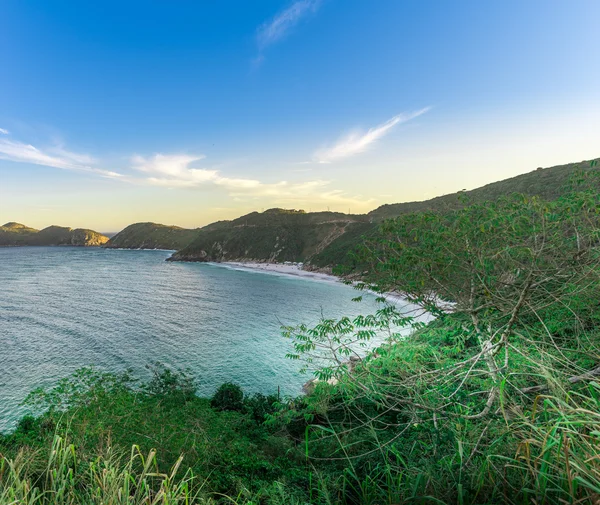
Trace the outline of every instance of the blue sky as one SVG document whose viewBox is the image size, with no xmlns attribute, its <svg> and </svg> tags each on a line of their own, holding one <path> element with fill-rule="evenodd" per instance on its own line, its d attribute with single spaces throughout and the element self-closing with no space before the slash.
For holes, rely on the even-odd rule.
<svg viewBox="0 0 600 505">
<path fill-rule="evenodd" d="M 364 212 L 384 203 L 419 200 L 491 182 L 546 166 L 599 157 L 598 121 L 600 110 L 600 46 L 597 35 L 600 4 L 597 0 L 463 1 L 336 0 L 256 1 L 104 1 L 100 2 L 4 0 L 0 3 L 0 221 L 18 220 L 37 227 L 58 224 L 115 231 L 136 220 L 195 226 L 274 206 Z"/>
</svg>

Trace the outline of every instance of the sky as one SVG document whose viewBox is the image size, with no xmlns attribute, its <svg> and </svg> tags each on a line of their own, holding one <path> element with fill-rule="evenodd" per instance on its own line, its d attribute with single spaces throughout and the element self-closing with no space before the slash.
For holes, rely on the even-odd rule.
<svg viewBox="0 0 600 505">
<path fill-rule="evenodd" d="M 134 222 L 149 221 L 193 227 L 274 207 L 364 213 L 386 203 L 421 200 L 490 183 L 538 168 L 600 157 L 600 42 L 598 38 L 599 0 L 506 0 L 502 1 L 384 0 L 136 1 L 1 0 L 0 5 L 0 222 L 16 221 L 39 228 L 53 224 L 114 232 Z"/>
</svg>

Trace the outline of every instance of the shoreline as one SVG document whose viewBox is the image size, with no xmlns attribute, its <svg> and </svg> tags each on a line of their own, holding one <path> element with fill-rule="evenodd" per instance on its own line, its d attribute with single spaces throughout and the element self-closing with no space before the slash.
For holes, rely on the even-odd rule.
<svg viewBox="0 0 600 505">
<path fill-rule="evenodd" d="M 306 279 L 339 284 L 343 284 L 342 279 L 336 275 L 319 272 L 305 270 L 299 265 L 290 264 L 253 262 L 206 262 L 207 264 L 235 270 L 259 272 L 269 274 L 277 274 L 285 276 L 302 278 Z M 377 297 L 386 298 L 386 302 L 397 306 L 408 307 L 413 305 L 397 293 L 392 292 L 384 293 L 377 293 L 371 290 L 362 291 Z"/>
<path fill-rule="evenodd" d="M 269 274 L 278 274 L 286 276 L 297 277 L 314 280 L 318 280 L 328 282 L 341 283 L 340 278 L 334 275 L 305 270 L 298 265 L 275 263 L 247 262 L 206 262 L 210 265 L 239 270 L 256 271 Z"/>
</svg>

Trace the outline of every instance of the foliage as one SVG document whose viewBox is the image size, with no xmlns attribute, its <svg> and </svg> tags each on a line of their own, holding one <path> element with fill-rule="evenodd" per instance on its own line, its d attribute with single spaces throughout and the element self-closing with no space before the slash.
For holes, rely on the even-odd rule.
<svg viewBox="0 0 600 505">
<path fill-rule="evenodd" d="M 78 453 L 71 468 L 79 475 L 74 482 L 73 496 L 88 496 L 76 494 L 95 483 L 87 480 L 90 468 L 97 463 L 96 458 L 109 452 L 120 462 L 110 471 L 117 475 L 128 461 L 126 456 L 133 446 L 134 473 L 141 471 L 140 456 L 151 454 L 153 479 L 147 481 L 155 493 L 160 493 L 160 480 L 156 474 L 171 475 L 173 467 L 180 468 L 175 477 L 186 481 L 190 497 L 199 494 L 218 503 L 223 493 L 242 503 L 250 503 L 253 496 L 272 494 L 272 503 L 286 503 L 278 500 L 283 488 L 290 501 L 303 494 L 307 483 L 302 456 L 287 437 L 275 434 L 261 425 L 261 417 L 273 410 L 275 397 L 251 396 L 239 411 L 224 411 L 212 408 L 209 400 L 190 394 L 188 374 L 153 363 L 153 376 L 146 382 L 133 381 L 130 376 L 102 373 L 92 369 L 82 369 L 53 388 L 32 394 L 29 403 L 39 413 L 43 407 L 47 410 L 36 417 L 25 417 L 12 434 L 0 438 L 0 465 L 17 465 L 30 490 L 45 480 L 43 459 L 52 457 L 52 442 L 56 435 L 68 441 L 69 451 Z M 0 467 L 0 497 L 4 486 L 12 486 L 15 482 L 4 480 Z"/>
<path fill-rule="evenodd" d="M 156 362 L 146 367 L 151 371 L 152 379 L 147 383 L 142 386 L 143 390 L 152 395 L 168 397 L 174 397 L 179 401 L 184 401 L 192 399 L 196 395 L 197 386 L 196 381 L 189 369 L 183 370 L 178 369 L 174 370 L 170 369 L 160 362 Z"/>
<path fill-rule="evenodd" d="M 242 411 L 244 406 L 244 394 L 240 386 L 236 384 L 228 382 L 221 385 L 217 390 L 211 399 L 211 407 L 212 407 L 218 410 Z"/>
<path fill-rule="evenodd" d="M 0 438 L 0 503 L 194 503 L 395 505 L 400 503 L 513 504 L 596 504 L 600 495 L 599 437 L 600 413 L 600 278 L 600 196 L 594 171 L 578 175 L 560 195 L 548 187 L 552 201 L 522 193 L 483 201 L 465 194 L 455 208 L 403 214 L 374 228 L 366 221 L 347 224 L 345 247 L 355 240 L 363 242 L 353 261 L 366 277 L 355 287 L 380 293 L 381 306 L 372 314 L 323 320 L 314 326 L 302 324 L 282 329 L 295 348 L 287 357 L 301 361 L 317 376 L 313 391 L 304 397 L 282 399 L 258 394 L 246 396 L 236 384 L 224 383 L 211 400 L 195 396 L 195 380 L 188 372 L 153 364 L 149 382 L 139 383 L 126 374 L 116 375 L 85 368 L 51 389 L 34 391 L 28 400 L 37 415 L 23 418 L 14 433 Z M 245 216 L 246 223 L 219 223 L 210 227 L 211 233 L 240 234 L 246 241 L 270 227 L 282 236 L 288 219 L 306 220 L 307 230 L 319 225 L 314 215 L 276 210 Z M 554 184 L 573 168 L 537 172 L 538 180 Z M 385 301 L 389 290 L 411 302 L 405 306 L 394 306 Z M 516 181 L 532 183 L 533 176 Z"/>
<path fill-rule="evenodd" d="M 275 395 L 264 395 L 261 393 L 255 393 L 254 395 L 245 397 L 243 406 L 244 410 L 257 424 L 262 424 L 277 411 L 277 405 L 280 399 Z"/>
<path fill-rule="evenodd" d="M 50 391 L 43 388 L 37 388 L 29 394 L 24 403 L 37 412 L 49 411 L 54 412 L 64 412 L 75 406 L 84 406 L 109 396 L 121 393 L 134 382 L 129 371 L 119 374 L 101 372 L 94 368 L 87 367 L 77 370 L 72 376 L 61 379 Z"/>
<path fill-rule="evenodd" d="M 406 215 L 383 223 L 379 234 L 364 243 L 361 260 L 369 266 L 369 278 L 358 288 L 395 292 L 437 318 L 425 327 L 408 313 L 387 305 L 370 316 L 321 321 L 317 326 L 284 328 L 296 348 L 289 358 L 304 360 L 307 368 L 316 368 L 317 388 L 303 403 L 293 401 L 274 418 L 300 434 L 303 423 L 307 456 L 316 461 L 351 463 L 351 470 L 344 475 L 346 500 L 377 503 L 386 495 L 391 503 L 428 496 L 447 503 L 595 503 L 600 483 L 595 463 L 598 387 L 593 381 L 600 373 L 599 360 L 600 328 L 598 324 L 600 199 L 593 178 L 584 177 L 571 192 L 551 202 L 522 195 L 471 205 L 449 213 L 426 212 Z M 371 340 L 385 336 L 385 342 L 369 353 L 362 350 Z M 398 330 L 407 326 L 413 329 L 409 336 Z"/>
<path fill-rule="evenodd" d="M 309 213 L 279 209 L 271 209 L 261 213 L 255 212 L 228 222 L 222 222 L 203 228 L 193 242 L 173 256 L 174 261 L 218 261 L 251 260 L 276 262 L 291 261 L 305 261 L 317 254 L 339 236 L 343 234 L 348 226 L 354 223 L 366 221 L 366 217 L 332 212 L 319 212 Z"/>
<path fill-rule="evenodd" d="M 176 250 L 181 249 L 188 245 L 198 234 L 198 230 L 181 228 L 176 226 L 170 226 L 153 223 L 135 223 L 127 227 L 110 239 L 106 247 L 113 248 L 138 249 L 163 249 Z"/>
<path fill-rule="evenodd" d="M 367 238 L 375 234 L 379 228 L 377 223 L 368 222 L 366 223 L 351 223 L 345 228 L 345 232 L 334 240 L 320 251 L 310 258 L 311 265 L 318 267 L 323 267 L 336 266 L 340 269 L 337 273 L 342 275 L 356 271 L 360 272 L 365 265 L 358 261 L 356 261 L 358 257 L 348 254 L 352 251 Z"/>
</svg>

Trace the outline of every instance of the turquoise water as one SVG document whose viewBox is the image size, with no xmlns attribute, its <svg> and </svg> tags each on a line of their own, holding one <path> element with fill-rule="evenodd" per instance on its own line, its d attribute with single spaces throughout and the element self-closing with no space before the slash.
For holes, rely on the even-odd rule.
<svg viewBox="0 0 600 505">
<path fill-rule="evenodd" d="M 210 394 L 223 382 L 236 381 L 248 392 L 273 393 L 279 385 L 285 394 L 296 394 L 308 377 L 298 373 L 299 364 L 284 358 L 290 343 L 280 335 L 280 324 L 316 323 L 322 314 L 328 317 L 364 313 L 376 306 L 373 296 L 359 304 L 351 301 L 357 292 L 343 284 L 255 272 L 241 271 L 208 264 L 165 262 L 171 252 L 70 248 L 0 248 L 0 431 L 8 431 L 25 411 L 19 405 L 34 387 L 50 385 L 81 367 L 92 365 L 108 371 L 119 371 L 132 367 L 140 377 L 145 374 L 145 365 L 154 361 L 191 369 L 199 381 L 201 394 Z"/>
</svg>

